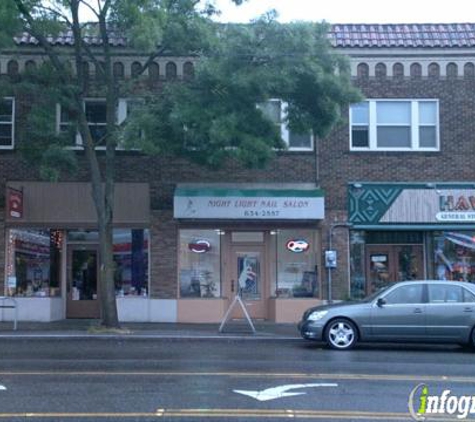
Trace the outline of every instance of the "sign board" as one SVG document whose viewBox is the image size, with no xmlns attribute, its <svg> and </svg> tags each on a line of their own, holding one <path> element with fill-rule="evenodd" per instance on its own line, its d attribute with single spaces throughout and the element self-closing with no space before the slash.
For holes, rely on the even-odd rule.
<svg viewBox="0 0 475 422">
<path fill-rule="evenodd" d="M 23 218 L 23 191 L 15 189 L 9 187 L 7 190 L 8 200 L 8 215 L 13 218 Z"/>
<path fill-rule="evenodd" d="M 379 221 L 381 223 L 471 223 L 475 222 L 475 191 L 471 189 L 404 189 L 392 203 Z"/>
<path fill-rule="evenodd" d="M 288 190 L 284 191 L 267 189 L 268 190 L 227 190 L 221 189 L 217 190 L 207 189 L 177 189 L 174 198 L 174 218 L 192 219 L 225 219 L 270 220 L 324 219 L 324 198 L 321 190 Z"/>
</svg>

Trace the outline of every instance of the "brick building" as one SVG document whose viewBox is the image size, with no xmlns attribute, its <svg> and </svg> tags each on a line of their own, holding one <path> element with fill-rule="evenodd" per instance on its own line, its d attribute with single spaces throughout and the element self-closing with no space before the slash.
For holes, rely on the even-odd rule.
<svg viewBox="0 0 475 422">
<path fill-rule="evenodd" d="M 320 179 L 326 200 L 326 221 L 344 221 L 353 225 L 348 233 L 340 228 L 334 230 L 342 257 L 340 269 L 335 272 L 337 298 L 360 297 L 387 283 L 399 280 L 429 278 L 473 281 L 475 277 L 474 232 L 474 170 L 472 162 L 474 152 L 475 60 L 475 24 L 416 24 L 412 25 L 333 25 L 332 36 L 335 47 L 351 59 L 354 82 L 364 93 L 367 101 L 351 107 L 348 125 L 342 126 L 320 144 Z"/>
<path fill-rule="evenodd" d="M 171 161 L 124 150 L 118 157 L 114 250 L 119 317 L 121 321 L 219 322 L 239 288 L 253 318 L 295 322 L 305 308 L 319 301 L 361 296 L 385 283 L 404 278 L 438 277 L 472 279 L 472 225 L 475 218 L 475 185 L 470 162 L 475 143 L 475 25 L 416 25 L 332 25 L 330 36 L 335 49 L 350 58 L 354 81 L 368 99 L 350 108 L 347 120 L 325 139 L 297 138 L 282 128 L 290 150 L 280 153 L 266 170 L 248 170 L 231 161 L 220 171 L 211 171 L 182 160 Z M 19 303 L 20 319 L 46 320 L 97 317 L 97 232 L 86 172 L 54 184 L 41 182 L 37 171 L 26 164 L 16 150 L 24 136 L 21 98 L 3 97 L 0 115 L 0 177 L 5 195 L 0 234 L 5 240 L 0 256 L 4 294 L 13 295 Z M 42 57 L 29 39 L 19 39 L 15 51 L 3 51 L 0 57 L 0 77 L 15 77 Z M 171 78 L 185 78 L 193 72 L 193 58 L 161 57 L 143 78 L 142 82 L 153 87 Z M 125 46 L 117 42 L 116 76 L 127 78 L 142 59 L 125 52 Z M 325 269 L 324 252 L 331 247 L 337 251 L 336 269 Z M 101 99 L 93 98 L 84 105 L 99 116 L 94 121 L 100 131 Z M 126 115 L 129 105 L 126 99 L 120 101 L 119 116 Z M 58 129 L 69 123 L 58 110 Z M 277 100 L 270 105 L 280 110 L 282 106 Z"/>
</svg>

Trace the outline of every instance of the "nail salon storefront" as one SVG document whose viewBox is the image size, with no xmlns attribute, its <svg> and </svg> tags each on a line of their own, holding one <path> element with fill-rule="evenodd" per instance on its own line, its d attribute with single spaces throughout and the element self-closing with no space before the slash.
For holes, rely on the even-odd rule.
<svg viewBox="0 0 475 422">
<path fill-rule="evenodd" d="M 179 223 L 179 259 L 178 280 L 179 286 L 178 321 L 195 321 L 216 322 L 221 320 L 236 294 L 240 294 L 251 317 L 281 322 L 296 322 L 306 308 L 316 303 L 321 296 L 320 256 L 321 244 L 319 223 L 324 217 L 324 194 L 313 186 L 298 185 L 212 186 L 186 185 L 176 188 L 174 203 L 174 217 Z M 238 310 L 234 317 L 242 317 Z"/>
<path fill-rule="evenodd" d="M 252 318 L 284 322 L 296 322 L 306 308 L 316 303 L 321 296 L 320 252 L 321 242 L 319 223 L 324 217 L 324 200 L 322 191 L 306 185 L 179 185 L 174 194 L 173 219 L 170 210 L 155 212 L 150 209 L 150 186 L 145 183 L 117 183 L 115 192 L 113 246 L 116 292 L 120 321 L 220 322 L 235 295 L 240 293 Z M 6 189 L 4 294 L 15 298 L 18 304 L 19 320 L 49 321 L 70 318 L 96 318 L 100 317 L 99 300 L 99 243 L 95 210 L 91 198 L 90 185 L 86 183 L 9 182 Z M 3 309 L 0 320 L 9 320 L 13 316 Z M 242 317 L 237 310 L 233 317 Z"/>
<path fill-rule="evenodd" d="M 475 282 L 475 190 L 472 184 L 440 183 L 406 184 L 353 183 L 348 186 L 349 198 L 349 222 L 353 224 L 350 236 L 351 281 L 350 289 L 352 298 L 362 297 L 389 283 L 404 280 L 433 279 Z"/>
</svg>

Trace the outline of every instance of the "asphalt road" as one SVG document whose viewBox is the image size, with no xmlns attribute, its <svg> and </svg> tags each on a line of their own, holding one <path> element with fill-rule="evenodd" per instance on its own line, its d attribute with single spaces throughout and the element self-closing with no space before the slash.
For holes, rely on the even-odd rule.
<svg viewBox="0 0 475 422">
<path fill-rule="evenodd" d="M 129 421 L 194 420 L 234 421 L 298 419 L 328 421 L 411 421 L 408 406 L 409 395 L 416 386 L 423 382 L 434 394 L 450 388 L 452 395 L 475 395 L 475 354 L 455 346 L 361 345 L 354 350 L 345 352 L 333 351 L 302 340 L 209 339 L 51 339 L 3 339 L 0 343 L 0 421 Z M 457 420 L 453 414 L 436 420 Z"/>
</svg>

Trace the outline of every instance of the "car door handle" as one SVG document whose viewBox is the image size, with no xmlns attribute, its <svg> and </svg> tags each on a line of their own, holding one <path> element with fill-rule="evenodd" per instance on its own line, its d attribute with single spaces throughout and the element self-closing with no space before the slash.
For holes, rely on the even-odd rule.
<svg viewBox="0 0 475 422">
<path fill-rule="evenodd" d="M 465 312 L 469 313 L 467 312 L 473 312 L 473 309 L 469 307 L 465 307 L 467 308 L 464 308 L 464 312 Z"/>
<path fill-rule="evenodd" d="M 413 312 L 414 313 L 422 313 L 423 312 L 421 308 L 415 308 Z"/>
</svg>

